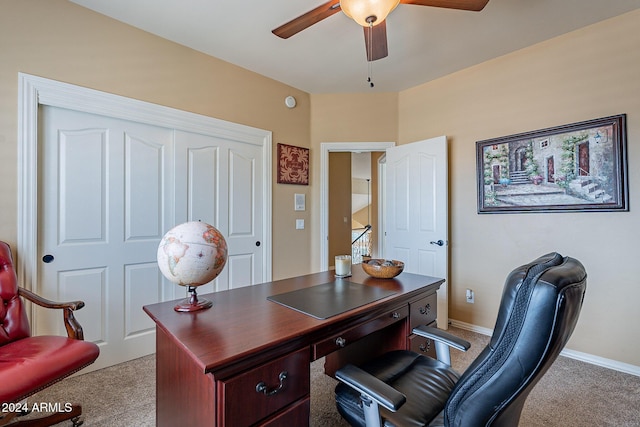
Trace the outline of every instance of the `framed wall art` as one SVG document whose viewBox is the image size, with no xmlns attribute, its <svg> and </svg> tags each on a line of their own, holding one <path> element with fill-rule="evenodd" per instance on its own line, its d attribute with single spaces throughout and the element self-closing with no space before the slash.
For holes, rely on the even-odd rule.
<svg viewBox="0 0 640 427">
<path fill-rule="evenodd" d="M 277 157 L 278 161 L 277 174 L 277 183 L 286 184 L 309 185 L 309 150 L 310 149 L 277 143 Z"/>
<path fill-rule="evenodd" d="M 594 211 L 628 211 L 628 194 L 626 140 L 626 115 L 623 114 L 556 127 L 476 142 L 476 149 L 478 192 L 478 213 Z"/>
</svg>

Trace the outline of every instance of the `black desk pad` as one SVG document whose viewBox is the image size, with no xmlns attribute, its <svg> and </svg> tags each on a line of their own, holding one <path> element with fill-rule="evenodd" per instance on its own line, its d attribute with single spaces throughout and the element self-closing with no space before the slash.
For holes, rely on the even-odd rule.
<svg viewBox="0 0 640 427">
<path fill-rule="evenodd" d="M 267 299 L 318 319 L 325 319 L 397 293 L 392 291 L 339 279 L 335 281 L 281 294 L 269 296 Z"/>
</svg>

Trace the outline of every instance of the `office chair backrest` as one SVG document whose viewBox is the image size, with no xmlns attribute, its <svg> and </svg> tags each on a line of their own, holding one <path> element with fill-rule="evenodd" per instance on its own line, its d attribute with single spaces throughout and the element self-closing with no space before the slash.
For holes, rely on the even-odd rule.
<svg viewBox="0 0 640 427">
<path fill-rule="evenodd" d="M 30 336 L 30 329 L 24 304 L 18 293 L 18 285 L 9 245 L 0 241 L 0 346 L 16 340 Z"/>
<path fill-rule="evenodd" d="M 488 345 L 463 374 L 450 396 L 445 409 L 445 424 L 451 426 L 517 426 L 524 403 L 531 390 L 557 357 L 571 335 L 577 322 L 586 286 L 586 273 L 582 264 L 573 258 L 564 258 L 556 253 L 551 253 L 514 270 L 507 278 L 493 335 Z"/>
</svg>

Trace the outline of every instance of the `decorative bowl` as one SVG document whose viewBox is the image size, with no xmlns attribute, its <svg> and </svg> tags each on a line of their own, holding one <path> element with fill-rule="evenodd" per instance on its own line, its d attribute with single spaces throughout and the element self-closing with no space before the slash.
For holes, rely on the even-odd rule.
<svg viewBox="0 0 640 427">
<path fill-rule="evenodd" d="M 381 278 L 386 279 L 395 277 L 403 271 L 404 267 L 404 263 L 396 260 L 374 259 L 370 260 L 362 263 L 361 265 L 364 271 L 369 275 L 375 278 Z"/>
</svg>

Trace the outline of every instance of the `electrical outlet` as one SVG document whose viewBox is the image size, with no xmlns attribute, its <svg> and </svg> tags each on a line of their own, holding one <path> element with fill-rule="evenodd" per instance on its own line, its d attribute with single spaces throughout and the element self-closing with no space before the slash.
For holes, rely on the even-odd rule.
<svg viewBox="0 0 640 427">
<path fill-rule="evenodd" d="M 466 302 L 469 303 L 473 304 L 475 295 L 474 296 L 474 291 L 470 289 L 467 289 L 466 292 Z"/>
</svg>

